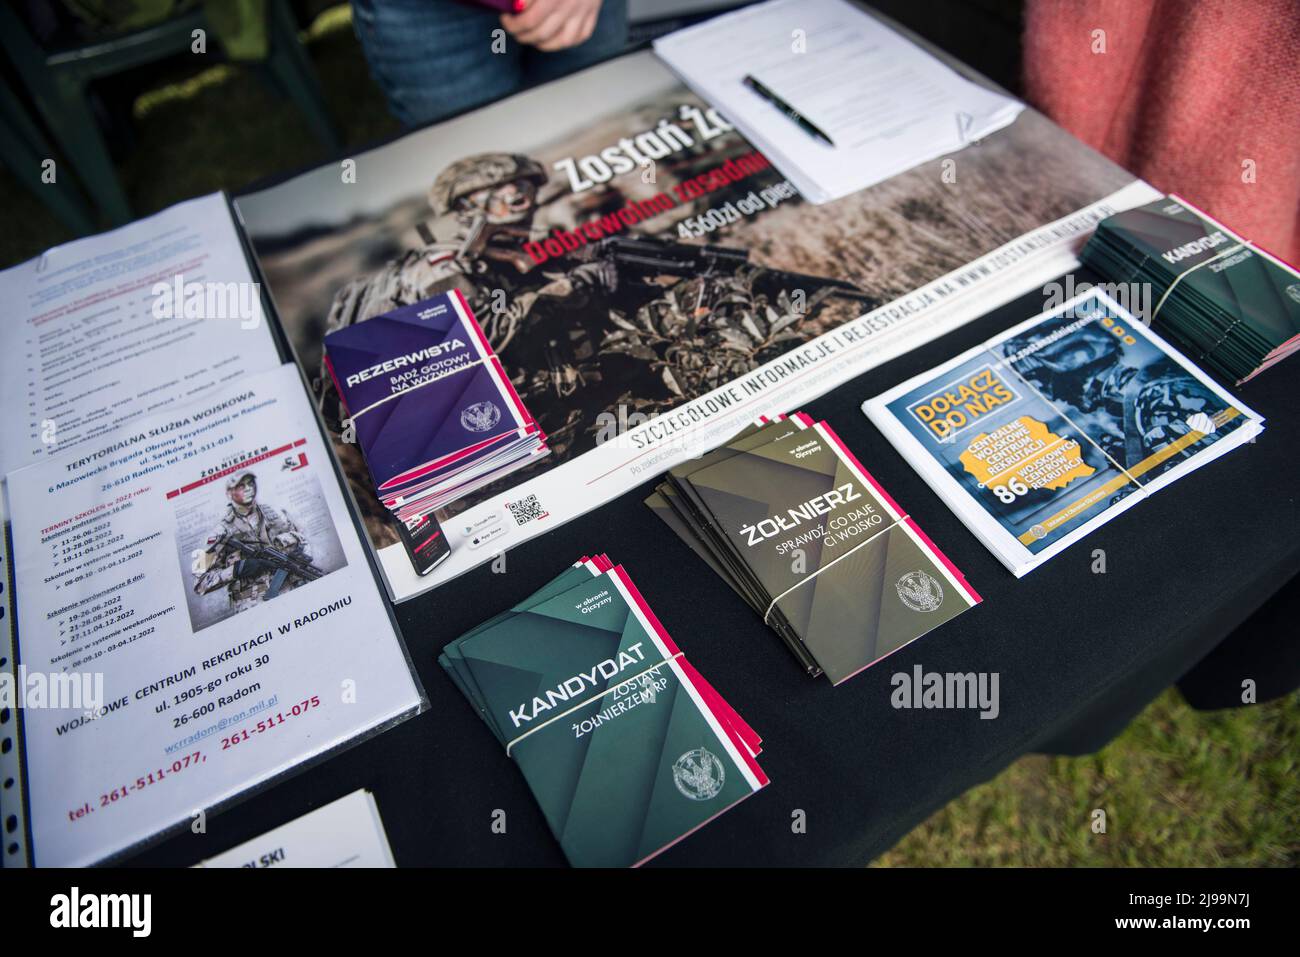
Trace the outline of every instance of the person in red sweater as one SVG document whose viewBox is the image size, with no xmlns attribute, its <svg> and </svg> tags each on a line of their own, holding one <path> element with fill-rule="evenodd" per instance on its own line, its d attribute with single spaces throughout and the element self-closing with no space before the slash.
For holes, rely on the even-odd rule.
<svg viewBox="0 0 1300 957">
<path fill-rule="evenodd" d="M 1180 194 L 1244 237 L 1291 264 L 1300 263 L 1300 0 L 1027 0 L 1025 21 L 1024 62 L 1026 99 L 1073 134 L 1161 190 Z"/>
</svg>

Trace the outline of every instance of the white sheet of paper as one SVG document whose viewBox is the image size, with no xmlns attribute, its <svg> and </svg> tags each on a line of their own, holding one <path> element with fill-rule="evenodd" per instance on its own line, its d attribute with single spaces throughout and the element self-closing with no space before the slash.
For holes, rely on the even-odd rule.
<svg viewBox="0 0 1300 957">
<path fill-rule="evenodd" d="M 225 198 L 219 193 L 181 203 L 121 228 L 53 248 L 41 256 L 0 273 L 0 299 L 7 311 L 0 339 L 0 394 L 9 413 L 0 423 L 0 476 L 111 430 L 151 412 L 194 397 L 221 384 L 276 367 L 281 363 Z M 174 289 L 177 276 L 186 284 L 208 284 L 221 297 L 214 305 L 256 303 L 256 314 L 246 319 L 235 309 L 214 308 L 210 317 L 159 318 L 155 314 L 155 285 L 165 283 Z"/>
<path fill-rule="evenodd" d="M 309 759 L 417 711 L 422 698 L 349 514 L 297 367 L 289 365 L 221 387 L 196 402 L 175 406 L 9 475 L 7 484 L 18 607 L 18 627 L 32 846 L 36 865 L 87 865 L 130 847 Z M 238 566 L 254 556 L 231 539 L 268 544 L 311 564 L 308 574 L 277 582 L 276 567 Z M 226 483 L 249 472 L 256 478 L 255 510 L 238 519 Z M 32 687 L 41 686 L 45 700 L 32 701 Z"/>
<path fill-rule="evenodd" d="M 262 835 L 206 860 L 195 866 L 210 868 L 394 868 L 395 864 L 373 794 L 365 790 L 357 790 Z"/>
<path fill-rule="evenodd" d="M 655 51 L 694 91 L 719 110 L 814 203 L 829 201 L 875 184 L 919 164 L 954 151 L 1013 122 L 1024 104 L 972 83 L 871 16 L 843 0 L 770 0 L 671 34 L 654 42 Z M 743 83 L 750 74 L 832 138 L 834 148 L 820 141 Z"/>
</svg>

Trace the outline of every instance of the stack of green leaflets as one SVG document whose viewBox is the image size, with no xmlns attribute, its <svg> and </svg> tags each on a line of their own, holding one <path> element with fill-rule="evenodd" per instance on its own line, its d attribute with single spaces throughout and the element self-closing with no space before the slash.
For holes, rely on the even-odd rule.
<svg viewBox="0 0 1300 957">
<path fill-rule="evenodd" d="M 1128 288 L 1149 293 L 1126 303 L 1130 311 L 1143 318 L 1187 356 L 1224 379 L 1240 384 L 1300 347 L 1300 272 L 1252 245 L 1180 198 L 1172 196 L 1104 219 L 1082 252 L 1082 260 L 1120 288 L 1120 302 Z"/>
<path fill-rule="evenodd" d="M 685 659 L 621 566 L 601 556 L 580 561 L 531 597 L 450 643 L 438 660 L 520 768 L 569 861 L 576 866 L 638 866 L 769 783 L 756 761 L 762 740 Z"/>
<path fill-rule="evenodd" d="M 722 447 L 671 470 L 646 503 L 775 630 L 809 675 L 826 674 L 836 685 L 981 601 L 962 575 L 847 450 L 828 424 L 799 415 L 759 421 Z"/>
</svg>

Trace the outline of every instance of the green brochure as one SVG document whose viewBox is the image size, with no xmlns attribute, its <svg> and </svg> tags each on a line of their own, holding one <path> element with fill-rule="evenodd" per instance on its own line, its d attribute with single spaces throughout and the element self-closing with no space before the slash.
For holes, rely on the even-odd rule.
<svg viewBox="0 0 1300 957">
<path fill-rule="evenodd" d="M 459 660 L 492 724 L 522 771 L 570 862 L 578 866 L 627 866 L 638 865 L 768 783 L 710 686 L 696 679 L 667 634 L 663 634 L 620 567 L 579 583 L 486 625 L 456 642 Z"/>
</svg>

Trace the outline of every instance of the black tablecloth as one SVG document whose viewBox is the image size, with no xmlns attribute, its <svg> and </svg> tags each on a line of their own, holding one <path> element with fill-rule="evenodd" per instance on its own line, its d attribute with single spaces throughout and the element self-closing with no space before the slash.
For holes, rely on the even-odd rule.
<svg viewBox="0 0 1300 957">
<path fill-rule="evenodd" d="M 773 784 L 656 859 L 662 865 L 860 865 L 879 854 L 948 801 L 1029 751 L 1084 752 L 1101 746 L 1162 689 L 1183 677 L 1192 702 L 1217 707 L 1241 701 L 1242 680 L 1254 679 L 1261 702 L 1296 686 L 1300 664 L 1286 616 L 1296 603 L 1287 585 L 1300 568 L 1300 516 L 1293 473 L 1300 430 L 1294 387 L 1298 358 L 1235 391 L 1268 420 L 1264 435 L 1143 502 L 1018 581 L 983 547 L 863 415 L 861 402 L 1044 309 L 1045 295 L 1036 291 L 918 350 L 861 376 L 805 407 L 815 417 L 826 418 L 862 461 L 968 577 L 985 602 L 838 688 L 805 676 L 757 616 L 675 538 L 641 502 L 654 482 L 509 552 L 504 575 L 483 567 L 397 609 L 398 619 L 431 701 L 431 710 L 207 819 L 207 834 L 184 833 L 133 857 L 138 863 L 186 865 L 237 844 L 360 787 L 374 792 L 398 865 L 553 865 L 565 862 L 521 776 L 434 661 L 445 642 L 530 593 L 583 554 L 604 552 L 625 565 L 682 650 L 765 739 L 761 761 Z M 896 710 L 890 706 L 891 675 L 920 663 L 926 671 L 1000 673 L 1000 716 L 983 721 L 975 710 Z M 506 834 L 493 833 L 493 812 L 506 811 Z M 1093 573 L 1094 549 L 1105 550 L 1105 574 Z M 793 833 L 796 810 L 806 814 L 806 833 Z"/>
</svg>

